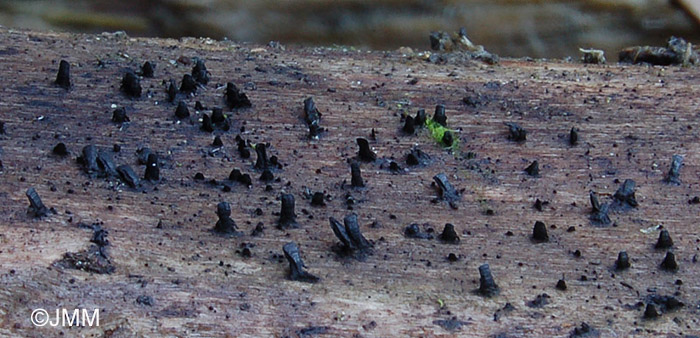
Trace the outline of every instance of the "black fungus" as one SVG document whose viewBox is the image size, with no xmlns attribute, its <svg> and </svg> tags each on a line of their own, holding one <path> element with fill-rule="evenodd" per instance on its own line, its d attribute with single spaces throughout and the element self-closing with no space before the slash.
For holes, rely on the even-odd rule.
<svg viewBox="0 0 700 338">
<path fill-rule="evenodd" d="M 397 173 L 401 172 L 401 167 L 398 165 L 399 164 L 393 161 L 390 161 L 389 166 L 389 170 L 393 172 L 393 173 Z"/>
<path fill-rule="evenodd" d="M 426 114 L 424 109 L 419 109 L 416 114 L 415 118 L 414 119 L 414 124 L 416 127 L 420 127 L 424 125 L 425 125 L 427 118 L 426 119 Z"/>
<path fill-rule="evenodd" d="M 289 279 L 296 281 L 300 281 L 304 282 L 313 283 L 317 282 L 320 279 L 304 270 L 305 265 L 302 260 L 299 251 L 298 246 L 293 242 L 288 242 L 283 247 L 283 251 L 285 256 L 289 263 L 290 267 Z"/>
<path fill-rule="evenodd" d="M 157 154 L 152 153 L 148 155 L 144 179 L 154 182 L 160 180 L 160 171 Z"/>
<path fill-rule="evenodd" d="M 457 203 L 462 198 L 459 194 L 455 189 L 450 183 L 444 173 L 439 173 L 433 177 L 433 179 L 437 185 L 438 191 L 438 200 L 443 200 L 448 202 L 451 208 L 456 209 L 458 208 Z"/>
<path fill-rule="evenodd" d="M 410 116 L 406 116 L 405 119 L 404 125 L 402 129 L 404 133 L 411 135 L 415 133 L 415 125 L 414 118 Z"/>
<path fill-rule="evenodd" d="M 59 64 L 59 68 L 55 82 L 59 87 L 66 89 L 71 89 L 70 69 L 70 65 L 66 60 L 61 60 Z"/>
<path fill-rule="evenodd" d="M 405 236 L 410 238 L 427 239 L 432 239 L 433 237 L 432 235 L 422 232 L 420 228 L 420 225 L 414 223 L 409 225 L 404 229 L 404 234 Z"/>
<path fill-rule="evenodd" d="M 311 205 L 316 206 L 325 206 L 324 194 L 321 192 L 315 192 L 312 196 L 311 201 Z"/>
<path fill-rule="evenodd" d="M 375 161 L 377 157 L 377 156 L 371 149 L 367 140 L 368 139 L 362 138 L 357 138 L 356 141 L 359 147 L 358 154 L 359 159 L 363 161 L 370 162 Z"/>
<path fill-rule="evenodd" d="M 309 137 L 314 138 L 318 138 L 319 134 L 324 130 L 320 126 L 320 118 L 322 114 L 319 111 L 316 107 L 313 98 L 309 97 L 304 100 L 304 118 L 309 128 Z"/>
<path fill-rule="evenodd" d="M 561 279 L 557 281 L 556 288 L 557 289 L 561 291 L 566 291 L 568 287 L 567 286 L 566 281 L 563 279 Z"/>
<path fill-rule="evenodd" d="M 246 94 L 239 90 L 233 82 L 228 82 L 226 88 L 225 95 L 226 103 L 228 107 L 233 109 L 240 108 L 248 108 L 252 106 L 251 102 L 248 98 Z"/>
<path fill-rule="evenodd" d="M 450 147 L 452 146 L 454 141 L 454 137 L 451 131 L 445 131 L 441 140 L 441 141 L 445 146 Z"/>
<path fill-rule="evenodd" d="M 521 127 L 521 126 L 516 123 L 506 122 L 505 125 L 508 126 L 509 130 L 509 134 L 508 139 L 509 139 L 516 142 L 522 142 L 526 141 L 527 133 L 527 131 Z"/>
<path fill-rule="evenodd" d="M 572 147 L 573 146 L 577 145 L 579 138 L 578 129 L 574 127 L 572 127 L 569 134 L 569 143 Z"/>
<path fill-rule="evenodd" d="M 68 151 L 66 145 L 63 143 L 61 142 L 55 145 L 52 151 L 53 153 L 54 154 L 60 156 L 66 156 L 68 155 Z"/>
<path fill-rule="evenodd" d="M 480 285 L 478 291 L 478 293 L 484 296 L 489 297 L 496 295 L 499 291 L 499 288 L 495 282 L 490 270 L 489 264 L 484 264 L 479 267 L 480 279 Z"/>
<path fill-rule="evenodd" d="M 406 163 L 411 166 L 427 164 L 430 160 L 430 156 L 415 146 L 407 155 L 406 158 Z"/>
<path fill-rule="evenodd" d="M 269 165 L 269 160 L 267 156 L 266 148 L 267 148 L 265 144 L 263 143 L 257 143 L 255 146 L 255 150 L 257 155 L 257 159 L 255 164 L 255 168 L 261 170 L 268 169 Z"/>
<path fill-rule="evenodd" d="M 358 162 L 354 161 L 352 162 L 351 163 L 351 183 L 352 187 L 364 187 L 365 185 L 362 177 L 361 174 L 360 164 Z"/>
<path fill-rule="evenodd" d="M 529 300 L 526 304 L 527 306 L 533 308 L 539 308 L 543 307 L 548 304 L 549 304 L 549 299 L 551 298 L 548 294 L 544 293 L 543 294 L 537 295 L 534 300 L 530 301 Z"/>
<path fill-rule="evenodd" d="M 238 135 L 236 137 L 237 147 L 237 151 L 238 151 L 240 156 L 245 159 L 250 158 L 251 153 L 246 143 L 241 137 L 242 136 Z"/>
<path fill-rule="evenodd" d="M 83 166 L 84 171 L 88 174 L 89 177 L 95 177 L 99 171 L 99 168 L 97 162 L 97 148 L 93 145 L 86 145 L 82 150 L 82 156 L 78 158 L 79 161 Z"/>
<path fill-rule="evenodd" d="M 331 228 L 337 238 L 341 241 L 342 245 L 341 250 L 345 253 L 353 253 L 356 251 L 363 251 L 369 249 L 372 245 L 362 234 L 360 230 L 356 214 L 353 213 L 348 215 L 344 219 L 344 225 L 331 216 L 329 220 Z"/>
<path fill-rule="evenodd" d="M 126 112 L 125 108 L 121 107 L 123 108 L 118 108 L 113 111 L 112 120 L 112 122 L 116 123 L 120 123 L 129 122 L 130 120 L 126 113 Z"/>
<path fill-rule="evenodd" d="M 137 175 L 129 165 L 122 165 L 116 168 L 122 181 L 133 188 L 139 187 L 140 181 Z"/>
<path fill-rule="evenodd" d="M 202 120 L 201 130 L 206 132 L 210 132 L 210 133 L 214 131 L 214 127 L 211 119 L 209 115 L 203 113 Z"/>
<path fill-rule="evenodd" d="M 574 328 L 574 330 L 570 333 L 569 337 L 571 338 L 588 337 L 586 338 L 600 337 L 600 333 L 588 324 L 584 322 L 582 322 L 580 326 Z"/>
<path fill-rule="evenodd" d="M 535 160 L 527 167 L 524 170 L 527 174 L 531 176 L 538 177 L 539 175 L 539 165 L 537 160 Z"/>
<path fill-rule="evenodd" d="M 661 314 L 657 309 L 655 304 L 649 303 L 648 305 L 647 303 L 645 310 L 644 315 L 643 315 L 645 319 L 655 319 L 661 316 Z"/>
<path fill-rule="evenodd" d="M 445 111 L 445 106 L 440 104 L 441 105 L 436 105 L 435 110 L 434 116 L 433 117 L 433 121 L 443 126 L 443 127 L 447 127 L 447 119 Z"/>
<path fill-rule="evenodd" d="M 175 114 L 176 118 L 180 119 L 184 119 L 189 117 L 190 115 L 187 105 L 184 101 L 179 101 L 177 107 L 175 111 Z"/>
<path fill-rule="evenodd" d="M 134 71 L 128 70 L 124 75 L 122 79 L 121 85 L 121 89 L 127 96 L 134 97 L 140 97 L 142 92 L 140 81 L 137 75 L 132 72 Z"/>
<path fill-rule="evenodd" d="M 668 230 L 663 229 L 660 233 L 656 245 L 655 243 L 655 248 L 658 249 L 667 249 L 672 247 L 673 245 L 673 241 L 668 231 Z"/>
<path fill-rule="evenodd" d="M 218 148 L 223 146 L 223 142 L 220 136 L 216 135 L 212 143 L 212 146 Z"/>
<path fill-rule="evenodd" d="M 612 222 L 608 215 L 609 205 L 607 204 L 601 205 L 598 199 L 596 194 L 592 191 L 590 193 L 590 199 L 592 208 L 590 216 L 590 220 L 595 224 L 602 225 L 608 225 Z"/>
<path fill-rule="evenodd" d="M 267 182 L 274 180 L 274 176 L 270 169 L 265 169 L 261 175 L 259 179 L 262 181 Z"/>
<path fill-rule="evenodd" d="M 103 176 L 110 177 L 118 177 L 118 174 L 116 170 L 116 166 L 113 161 L 111 154 L 104 151 L 99 151 L 97 157 L 97 163 L 100 170 Z"/>
<path fill-rule="evenodd" d="M 540 243 L 547 242 L 549 241 L 549 237 L 547 231 L 546 226 L 543 222 L 539 221 L 536 221 L 534 226 L 533 229 L 533 233 L 532 238 L 535 242 Z"/>
<path fill-rule="evenodd" d="M 152 151 L 150 148 L 146 147 L 142 147 L 137 150 L 138 162 L 141 165 L 146 165 L 148 162 L 148 158 Z"/>
<path fill-rule="evenodd" d="M 175 80 L 171 79 L 170 78 L 168 87 L 166 91 L 167 93 L 168 98 L 168 102 L 174 102 L 177 96 L 177 89 Z"/>
<path fill-rule="evenodd" d="M 217 209 L 216 213 L 218 217 L 218 220 L 215 226 L 214 231 L 221 234 L 228 234 L 228 235 L 237 233 L 237 226 L 233 219 L 230 217 L 231 213 L 231 208 L 229 202 L 221 202 L 217 205 Z"/>
<path fill-rule="evenodd" d="M 293 194 L 287 194 L 283 193 L 281 196 L 281 208 L 280 217 L 278 221 L 278 226 L 280 229 L 295 228 L 300 227 L 296 221 L 295 206 L 295 200 Z"/>
<path fill-rule="evenodd" d="M 194 180 L 203 180 L 205 179 L 204 175 L 200 172 L 197 172 L 194 176 Z"/>
<path fill-rule="evenodd" d="M 186 93 L 192 93 L 196 92 L 197 88 L 197 84 L 193 78 L 190 74 L 185 74 L 182 79 L 179 91 Z"/>
<path fill-rule="evenodd" d="M 660 266 L 663 270 L 674 272 L 678 270 L 679 268 L 675 258 L 675 254 L 672 252 L 667 252 L 667 253 L 662 262 Z"/>
<path fill-rule="evenodd" d="M 216 107 L 212 109 L 212 112 L 211 119 L 213 123 L 219 125 L 225 121 L 226 119 L 221 108 Z"/>
<path fill-rule="evenodd" d="M 680 177 L 680 170 L 683 163 L 683 157 L 679 155 L 673 155 L 671 165 L 666 177 L 665 177 L 664 181 L 671 184 L 680 185 L 681 182 Z"/>
<path fill-rule="evenodd" d="M 615 263 L 615 269 L 619 271 L 625 270 L 631 267 L 631 264 L 628 255 L 626 251 L 621 251 L 618 253 L 618 257 Z"/>
<path fill-rule="evenodd" d="M 637 207 L 638 203 L 635 196 L 635 188 L 636 184 L 634 180 L 626 179 L 623 184 L 615 193 L 613 197 L 615 200 L 617 206 L 622 206 Z"/>
<path fill-rule="evenodd" d="M 192 70 L 192 78 L 197 82 L 203 85 L 207 85 L 209 81 L 209 73 L 206 68 L 204 61 L 200 59 L 197 59 L 195 64 Z"/>
<path fill-rule="evenodd" d="M 454 228 L 454 225 L 450 223 L 446 223 L 442 232 L 437 238 L 446 243 L 454 244 L 458 244 L 460 241 L 460 239 Z"/>
<path fill-rule="evenodd" d="M 31 214 L 35 217 L 38 218 L 48 215 L 49 210 L 43 203 L 41 199 L 36 191 L 32 186 L 26 190 L 26 195 L 30 203 L 28 211 Z"/>
<path fill-rule="evenodd" d="M 155 65 L 149 61 L 147 61 L 142 65 L 141 70 L 141 75 L 145 78 L 153 78 L 154 76 Z"/>
</svg>

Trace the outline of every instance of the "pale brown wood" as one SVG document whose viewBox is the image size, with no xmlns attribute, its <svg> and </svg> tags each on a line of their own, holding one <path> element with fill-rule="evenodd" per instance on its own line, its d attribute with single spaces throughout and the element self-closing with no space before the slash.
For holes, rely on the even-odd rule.
<svg viewBox="0 0 700 338">
<path fill-rule="evenodd" d="M 307 327 L 326 327 L 327 336 L 567 336 L 584 321 L 604 336 L 700 334 L 700 277 L 697 205 L 687 202 L 699 193 L 700 73 L 697 68 L 601 65 L 504 59 L 494 66 L 455 57 L 446 64 L 429 64 L 419 55 L 320 48 L 288 49 L 197 39 L 135 39 L 120 35 L 77 35 L 0 30 L 1 119 L 7 132 L 0 136 L 2 171 L 0 175 L 0 336 L 297 336 Z M 208 107 L 223 106 L 223 84 L 231 80 L 243 89 L 248 81 L 256 85 L 245 90 L 254 108 L 230 112 L 234 128 L 221 134 L 225 147 L 209 156 L 213 135 L 199 130 L 199 126 L 174 122 L 175 105 L 166 102 L 164 80 L 182 78 L 192 67 L 175 61 L 204 58 L 212 81 L 187 103 L 193 115 L 195 99 Z M 143 176 L 134 151 L 144 145 L 158 152 L 164 162 L 157 192 L 147 183 L 143 194 L 111 180 L 88 178 L 75 160 L 83 146 L 93 143 L 103 150 L 122 144 L 114 162 L 130 165 Z M 374 243 L 374 254 L 362 261 L 340 258 L 330 249 L 336 242 L 327 219 L 348 214 L 344 195 L 352 193 L 363 234 Z M 443 149 L 423 130 L 413 136 L 401 135 L 400 113 L 425 108 L 430 114 L 437 103 L 446 104 L 448 125 L 457 131 L 461 143 L 455 155 Z M 92 232 L 76 225 L 99 221 L 109 233 L 109 255 L 116 270 L 111 274 L 97 274 L 55 266 L 66 252 L 78 252 L 89 247 Z M 589 225 L 589 191 L 596 191 L 605 203 L 627 177 L 637 182 L 638 209 L 611 213 L 617 227 L 600 228 Z M 100 308 L 100 327 L 71 328 L 33 327 L 28 318 L 34 308 Z M 234 138 L 244 126 L 243 138 L 272 144 L 268 154 L 278 156 L 284 167 L 268 193 L 253 166 L 255 155 L 245 161 L 237 154 Z M 369 142 L 381 159 L 394 158 L 407 172 L 395 175 L 378 163 L 361 165 L 367 188 L 356 191 L 341 185 L 351 177 L 347 159 L 356 156 L 355 137 L 368 137 L 374 128 L 377 140 Z M 316 285 L 287 280 L 288 264 L 279 260 L 284 242 L 296 241 L 310 272 L 322 278 Z M 157 62 L 155 79 L 143 79 L 144 96 L 130 100 L 118 91 L 124 66 L 136 69 L 147 60 Z M 458 246 L 403 237 L 405 225 L 429 223 L 438 233 L 447 222 L 454 224 L 462 240 Z M 645 307 L 634 307 L 650 294 L 675 295 L 686 306 L 652 321 L 641 318 Z M 218 202 L 229 201 L 243 237 L 225 238 L 211 234 Z M 675 274 L 658 269 L 665 252 L 653 249 L 659 231 L 640 231 L 659 225 L 669 229 L 680 269 Z M 294 193 L 300 228 L 283 231 L 275 229 L 280 192 Z M 319 140 L 309 141 L 302 115 L 302 101 L 313 95 L 327 130 Z M 455 187 L 464 190 L 457 211 L 443 202 L 431 203 L 436 194 L 431 177 L 443 171 Z M 251 190 L 235 184 L 230 193 L 192 177 L 199 171 L 208 179 L 224 180 L 234 167 L 254 176 Z M 479 286 L 478 266 L 488 262 L 501 289 L 499 296 L 486 299 L 472 292 Z M 37 220 L 27 215 L 26 189 L 34 186 L 46 205 L 58 213 Z M 680 187 L 662 183 L 673 154 L 684 155 Z M 53 84 L 60 59 L 71 62 L 73 87 L 69 92 Z M 423 167 L 407 167 L 403 156 L 417 143 L 434 161 Z M 509 142 L 504 122 L 516 122 L 529 131 L 526 143 Z M 548 224 L 550 243 L 535 244 L 528 238 L 537 219 Z M 312 207 L 304 196 L 305 187 L 333 196 L 326 207 Z M 110 121 L 113 104 L 126 107 L 132 122 L 121 129 Z M 611 269 L 620 250 L 630 253 L 632 268 L 619 274 Z M 468 324 L 451 333 L 434 322 L 454 317 Z M 539 160 L 541 176 L 533 179 L 521 171 L 533 160 Z M 62 159 L 50 153 L 55 143 L 64 142 L 72 155 Z M 544 292 L 551 297 L 543 308 L 532 308 L 525 305 Z M 566 141 L 571 127 L 580 128 L 580 143 L 572 148 Z M 254 244 L 250 259 L 235 252 L 244 243 Z M 508 302 L 516 309 L 494 320 L 494 313 Z M 264 236 L 249 236 L 258 221 L 265 224 Z M 140 305 L 135 300 L 142 295 L 153 297 L 153 306 Z M 541 212 L 532 208 L 536 198 L 550 202 Z M 568 291 L 553 288 L 561 277 L 567 279 Z M 446 254 L 455 253 L 461 260 L 450 264 Z M 465 96 L 479 101 L 474 107 L 463 103 Z"/>
</svg>

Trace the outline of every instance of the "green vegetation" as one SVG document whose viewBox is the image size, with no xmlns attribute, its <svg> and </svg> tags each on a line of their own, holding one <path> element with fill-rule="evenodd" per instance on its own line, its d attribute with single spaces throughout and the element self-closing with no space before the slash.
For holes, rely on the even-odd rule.
<svg viewBox="0 0 700 338">
<path fill-rule="evenodd" d="M 442 141 L 444 135 L 447 130 L 453 133 L 454 139 L 453 144 L 449 148 L 452 152 L 456 154 L 459 149 L 459 139 L 457 136 L 456 131 L 445 127 L 434 121 L 432 118 L 428 117 L 426 121 L 426 126 L 428 129 L 432 138 L 439 143 L 444 146 L 446 145 Z"/>
</svg>

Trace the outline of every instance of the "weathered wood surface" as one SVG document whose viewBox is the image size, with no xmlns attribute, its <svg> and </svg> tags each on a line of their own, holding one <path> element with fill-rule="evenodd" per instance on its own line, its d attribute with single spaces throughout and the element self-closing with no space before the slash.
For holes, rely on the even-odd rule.
<svg viewBox="0 0 700 338">
<path fill-rule="evenodd" d="M 7 133 L 0 136 L 2 171 L 0 175 L 0 336 L 296 336 L 309 327 L 325 327 L 328 336 L 567 336 L 584 321 L 604 336 L 700 334 L 700 283 L 698 207 L 687 200 L 699 194 L 700 156 L 700 73 L 697 68 L 604 65 L 506 60 L 492 67 L 475 61 L 454 61 L 440 66 L 394 52 L 360 52 L 318 48 L 286 50 L 196 39 L 179 40 L 135 39 L 116 35 L 74 35 L 0 30 L 0 72 L 3 80 L 0 116 Z M 203 57 L 213 79 L 187 105 L 199 100 L 207 107 L 224 106 L 222 84 L 231 81 L 244 88 L 254 108 L 232 112 L 233 131 L 220 133 L 225 147 L 209 156 L 213 135 L 199 130 L 198 124 L 174 123 L 174 105 L 167 103 L 163 80 L 182 78 L 192 67 L 173 60 Z M 136 149 L 145 145 L 161 154 L 163 182 L 138 192 L 114 181 L 88 178 L 75 161 L 83 146 L 92 143 L 107 151 L 115 144 L 123 145 L 114 162 L 131 165 L 141 176 L 145 167 L 137 164 Z M 443 149 L 423 131 L 414 136 L 400 135 L 400 112 L 425 108 L 430 114 L 437 103 L 446 104 L 449 127 L 459 130 L 460 150 L 454 155 Z M 348 214 L 344 195 L 351 193 L 364 235 L 374 242 L 374 254 L 363 261 L 339 258 L 331 249 L 336 241 L 327 219 Z M 67 252 L 77 252 L 89 247 L 92 232 L 76 225 L 99 221 L 109 233 L 109 254 L 116 270 L 111 274 L 95 274 L 53 265 Z M 618 226 L 602 228 L 589 225 L 589 190 L 597 191 L 606 202 L 627 177 L 636 180 L 639 208 L 610 214 Z M 356 155 L 355 137 L 368 137 L 374 127 L 377 139 L 370 142 L 380 158 L 394 158 L 407 172 L 397 175 L 375 163 L 361 164 L 367 188 L 356 191 L 340 185 L 350 177 L 347 159 Z M 34 308 L 100 308 L 100 327 L 69 328 L 33 327 L 28 317 Z M 234 138 L 244 126 L 243 138 L 272 144 L 268 154 L 278 156 L 284 167 L 268 193 L 253 167 L 255 155 L 245 161 L 236 152 Z M 322 279 L 315 285 L 287 280 L 288 264 L 279 260 L 284 242 L 297 241 L 309 271 Z M 131 100 L 118 91 L 125 67 L 136 69 L 146 60 L 157 62 L 155 79 L 143 79 L 144 97 Z M 457 245 L 403 237 L 403 228 L 414 221 L 440 231 L 446 222 L 455 224 L 462 241 Z M 674 295 L 686 305 L 653 321 L 642 319 L 644 308 L 635 305 L 651 294 Z M 659 231 L 640 231 L 660 224 L 670 231 L 680 269 L 676 274 L 658 269 L 665 252 L 653 249 Z M 218 202 L 229 201 L 243 237 L 225 238 L 211 234 Z M 431 177 L 443 171 L 463 194 L 458 210 L 430 201 L 437 195 Z M 313 95 L 327 130 L 320 140 L 309 141 L 302 115 L 302 100 Z M 280 192 L 294 193 L 300 228 L 283 231 L 275 229 Z M 254 176 L 251 190 L 235 184 L 230 193 L 193 177 L 196 172 L 221 181 L 236 167 Z M 478 286 L 478 265 L 489 263 L 502 292 L 491 299 L 472 293 Z M 58 213 L 36 220 L 27 215 L 26 188 L 35 187 L 46 205 Z M 684 155 L 680 187 L 662 183 L 673 153 Z M 407 167 L 403 156 L 416 143 L 434 159 L 427 167 Z M 73 87 L 69 92 L 53 84 L 60 59 L 71 62 Z M 529 131 L 527 143 L 509 142 L 504 122 L 517 122 Z M 536 219 L 547 223 L 551 242 L 535 245 L 529 238 Z M 333 196 L 326 207 L 312 207 L 303 196 L 304 187 Z M 111 122 L 112 104 L 126 107 L 132 122 L 120 128 Z M 619 273 L 611 269 L 619 250 L 628 251 L 633 268 Z M 433 322 L 454 317 L 468 323 L 452 333 Z M 533 160 L 539 160 L 542 176 L 533 179 L 521 171 Z M 552 297 L 542 309 L 525 305 L 543 292 Z M 573 148 L 566 143 L 570 128 L 580 128 L 581 142 Z M 67 159 L 50 153 L 57 142 L 65 142 L 71 154 Z M 254 244 L 250 259 L 236 253 L 242 243 Z M 495 321 L 494 314 L 508 302 L 516 308 Z M 265 234 L 256 238 L 249 235 L 258 222 L 264 222 Z M 152 307 L 135 302 L 142 294 L 154 298 Z M 532 207 L 536 199 L 550 201 L 541 212 Z M 568 291 L 553 288 L 560 278 L 566 278 Z M 478 100 L 476 107 L 464 104 L 464 96 Z M 455 253 L 461 260 L 449 263 L 446 254 Z"/>
</svg>

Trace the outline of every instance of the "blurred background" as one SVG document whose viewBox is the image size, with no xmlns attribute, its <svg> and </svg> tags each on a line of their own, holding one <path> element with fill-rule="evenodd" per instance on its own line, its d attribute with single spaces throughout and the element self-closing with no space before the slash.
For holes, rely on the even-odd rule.
<svg viewBox="0 0 700 338">
<path fill-rule="evenodd" d="M 668 36 L 675 35 L 696 43 L 700 42 L 700 26 L 692 11 L 693 6 L 699 6 L 700 0 L 599 0 L 585 1 L 509 0 L 219 0 L 0 0 L 0 24 L 7 27 L 76 32 L 96 32 L 124 30 L 131 36 L 174 37 L 190 36 L 264 43 L 274 40 L 286 44 L 315 45 L 341 45 L 384 50 L 391 50 L 403 46 L 429 50 L 429 32 L 439 30 L 454 32 L 464 26 L 472 41 L 501 56 L 562 57 L 579 55 L 578 47 L 603 49 L 610 60 L 617 60 L 617 52 L 624 47 L 634 45 L 664 45 Z"/>
</svg>

